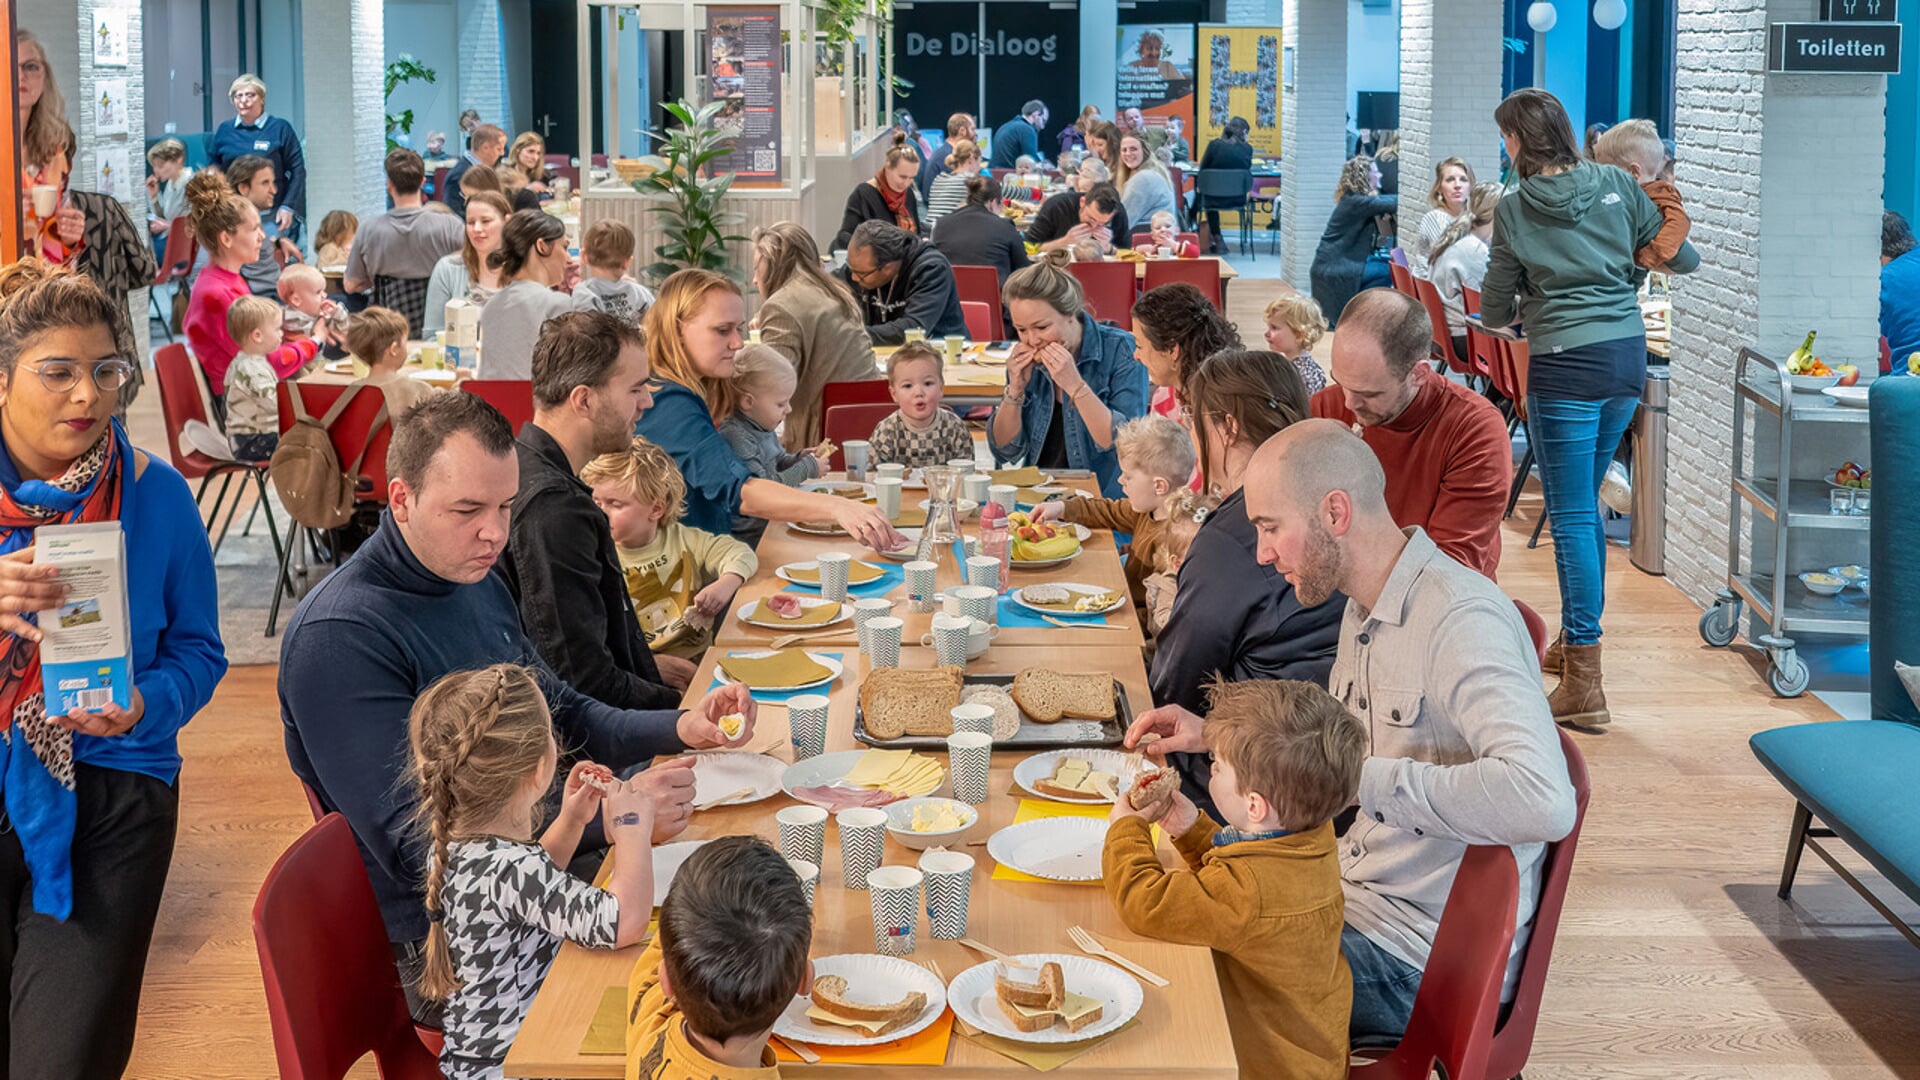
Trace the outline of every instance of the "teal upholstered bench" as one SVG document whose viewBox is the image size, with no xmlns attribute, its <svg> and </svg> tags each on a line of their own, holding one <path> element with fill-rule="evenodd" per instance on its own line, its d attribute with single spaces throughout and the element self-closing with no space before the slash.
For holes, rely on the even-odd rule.
<svg viewBox="0 0 1920 1080">
<path fill-rule="evenodd" d="M 1797 800 L 1779 891 L 1781 898 L 1788 898 L 1802 850 L 1810 847 L 1913 943 L 1920 947 L 1920 936 L 1818 843 L 1821 838 L 1838 838 L 1861 855 L 1907 896 L 1920 903 L 1920 778 L 1920 727 L 1893 720 L 1814 722 L 1754 734 L 1749 743 L 1757 758 Z"/>
</svg>

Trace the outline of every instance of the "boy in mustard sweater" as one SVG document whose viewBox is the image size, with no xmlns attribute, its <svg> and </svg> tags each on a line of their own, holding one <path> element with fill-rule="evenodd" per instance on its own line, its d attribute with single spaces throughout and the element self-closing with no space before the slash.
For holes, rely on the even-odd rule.
<svg viewBox="0 0 1920 1080">
<path fill-rule="evenodd" d="M 774 1023 L 794 997 L 811 992 L 812 968 L 809 958 L 813 912 L 789 863 L 761 838 L 733 835 L 704 844 L 680 868 L 659 913 L 658 932 L 634 967 L 628 988 L 626 1080 L 777 1080 L 780 1072 L 768 1040 Z"/>
<path fill-rule="evenodd" d="M 1297 1080 L 1334 1080 L 1347 1076 L 1352 979 L 1340 945 L 1344 914 L 1341 873 L 1330 819 L 1355 800 L 1368 736 L 1354 716 L 1317 685 L 1293 681 L 1254 680 L 1210 686 L 1205 734 L 1214 759 L 1209 791 L 1228 823 L 1224 829 L 1178 792 L 1140 812 L 1123 796 L 1116 801 L 1103 854 L 1103 884 L 1127 927 L 1137 934 L 1212 948 L 1242 1078 L 1284 1076 Z M 1158 859 L 1149 825 L 1157 821 L 1168 832 L 1188 869 L 1168 871 Z"/>
<path fill-rule="evenodd" d="M 607 516 L 636 616 L 652 651 L 698 661 L 710 642 L 712 628 L 727 609 L 741 585 L 757 571 L 757 557 L 749 546 L 729 536 L 709 533 L 680 523 L 685 510 L 685 482 L 671 456 L 654 444 L 636 436 L 627 451 L 601 455 L 581 469 L 581 480 L 592 489 L 595 502 Z"/>
</svg>

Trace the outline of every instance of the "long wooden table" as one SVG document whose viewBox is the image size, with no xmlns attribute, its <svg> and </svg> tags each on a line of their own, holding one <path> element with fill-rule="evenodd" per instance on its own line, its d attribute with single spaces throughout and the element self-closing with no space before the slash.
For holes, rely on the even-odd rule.
<svg viewBox="0 0 1920 1080">
<path fill-rule="evenodd" d="M 1227 1078 L 1238 1073 L 1210 951 L 1140 938 L 1125 929 L 1102 888 L 1087 885 L 993 881 L 994 863 L 983 846 L 962 846 L 975 860 L 968 934 L 1005 952 L 1075 952 L 1066 932 L 1070 925 L 1084 926 L 1111 948 L 1171 981 L 1165 989 L 1142 983 L 1145 997 L 1138 1025 L 1062 1067 L 1062 1074 L 1105 1077 Z M 622 1057 L 581 1055 L 577 1050 L 606 988 L 626 985 L 642 946 L 615 951 L 589 949 L 564 945 L 506 1060 L 507 1077 L 610 1078 L 623 1076 Z M 1072 644 L 1049 648 L 996 646 L 968 667 L 970 672 L 1010 674 L 1036 663 L 1072 670 L 1114 672 L 1137 709 L 1149 701 L 1144 670 L 1137 647 Z M 835 830 L 830 829 L 817 894 L 812 956 L 874 951 L 869 897 L 843 887 Z M 682 840 L 752 833 L 778 843 L 774 814 L 794 801 L 778 794 L 760 803 L 697 812 Z M 997 1078 L 1024 1075 L 1030 1069 L 955 1034 L 940 1078 Z M 995 754 L 990 794 L 967 841 L 982 841 L 1011 822 L 1017 807 L 1011 773 L 1019 754 Z M 866 661 L 848 648 L 846 675 L 831 688 L 828 751 L 856 748 L 851 721 Z M 935 940 L 923 924 L 913 960 L 934 960 L 948 978 L 985 959 L 950 941 Z M 762 707 L 753 746 L 790 761 L 786 709 Z M 797 1076 L 889 1076 L 915 1071 L 902 1067 L 783 1063 L 782 1073 Z M 718 648 L 703 658 L 688 699 L 704 694 L 711 681 Z M 919 855 L 889 839 L 883 856 L 886 865 L 913 865 Z M 902 665 L 918 668 L 934 664 L 932 649 L 903 649 Z"/>
</svg>

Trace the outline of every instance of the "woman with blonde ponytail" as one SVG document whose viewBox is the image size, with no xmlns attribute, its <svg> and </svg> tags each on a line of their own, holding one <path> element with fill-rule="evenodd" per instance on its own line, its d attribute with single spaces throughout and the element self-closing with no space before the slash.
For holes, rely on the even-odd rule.
<svg viewBox="0 0 1920 1080">
<path fill-rule="evenodd" d="M 185 188 L 191 228 L 210 259 L 196 276 L 183 326 L 193 354 L 205 371 L 215 408 L 223 425 L 227 373 L 240 350 L 227 328 L 227 312 L 237 298 L 253 295 L 251 285 L 241 275 L 240 268 L 263 257 L 264 237 L 259 210 L 245 197 L 237 194 L 218 169 L 205 169 L 193 176 Z M 286 343 L 267 356 L 275 375 L 283 379 L 295 374 L 310 358 L 297 342 Z"/>
<path fill-rule="evenodd" d="M 589 947 L 618 948 L 641 940 L 652 910 L 651 846 L 656 832 L 653 792 L 671 772 L 691 766 L 692 758 L 680 758 L 621 783 L 604 767 L 581 760 L 569 771 L 556 815 L 535 843 L 535 826 L 556 771 L 558 752 L 544 695 L 532 671 L 515 664 L 445 675 L 418 697 L 409 718 L 410 778 L 418 794 L 416 817 L 430 847 L 425 897 L 430 926 L 417 988 L 421 997 L 445 1001 L 441 1069 L 449 1080 L 499 1078 L 505 1056 L 563 938 Z M 606 890 L 571 876 L 565 870 L 596 811 L 619 852 Z"/>
<path fill-rule="evenodd" d="M 1480 289 L 1488 266 L 1494 217 L 1502 192 L 1500 183 L 1486 182 L 1473 186 L 1465 211 L 1445 228 L 1433 243 L 1430 253 L 1431 279 L 1443 303 L 1456 358 L 1465 361 L 1467 354 L 1467 339 L 1463 289 Z"/>
</svg>

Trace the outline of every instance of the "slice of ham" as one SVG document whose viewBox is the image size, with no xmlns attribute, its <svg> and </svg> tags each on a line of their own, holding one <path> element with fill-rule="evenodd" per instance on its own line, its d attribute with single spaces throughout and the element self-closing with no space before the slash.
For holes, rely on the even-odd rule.
<svg viewBox="0 0 1920 1080">
<path fill-rule="evenodd" d="M 822 808 L 834 811 L 860 807 L 881 807 L 896 801 L 901 797 L 888 791 L 836 785 L 819 785 L 795 788 L 792 793 L 797 798 Z"/>
<path fill-rule="evenodd" d="M 765 606 L 783 618 L 799 618 L 803 612 L 803 606 L 798 596 L 784 593 L 776 593 L 766 598 Z"/>
</svg>

